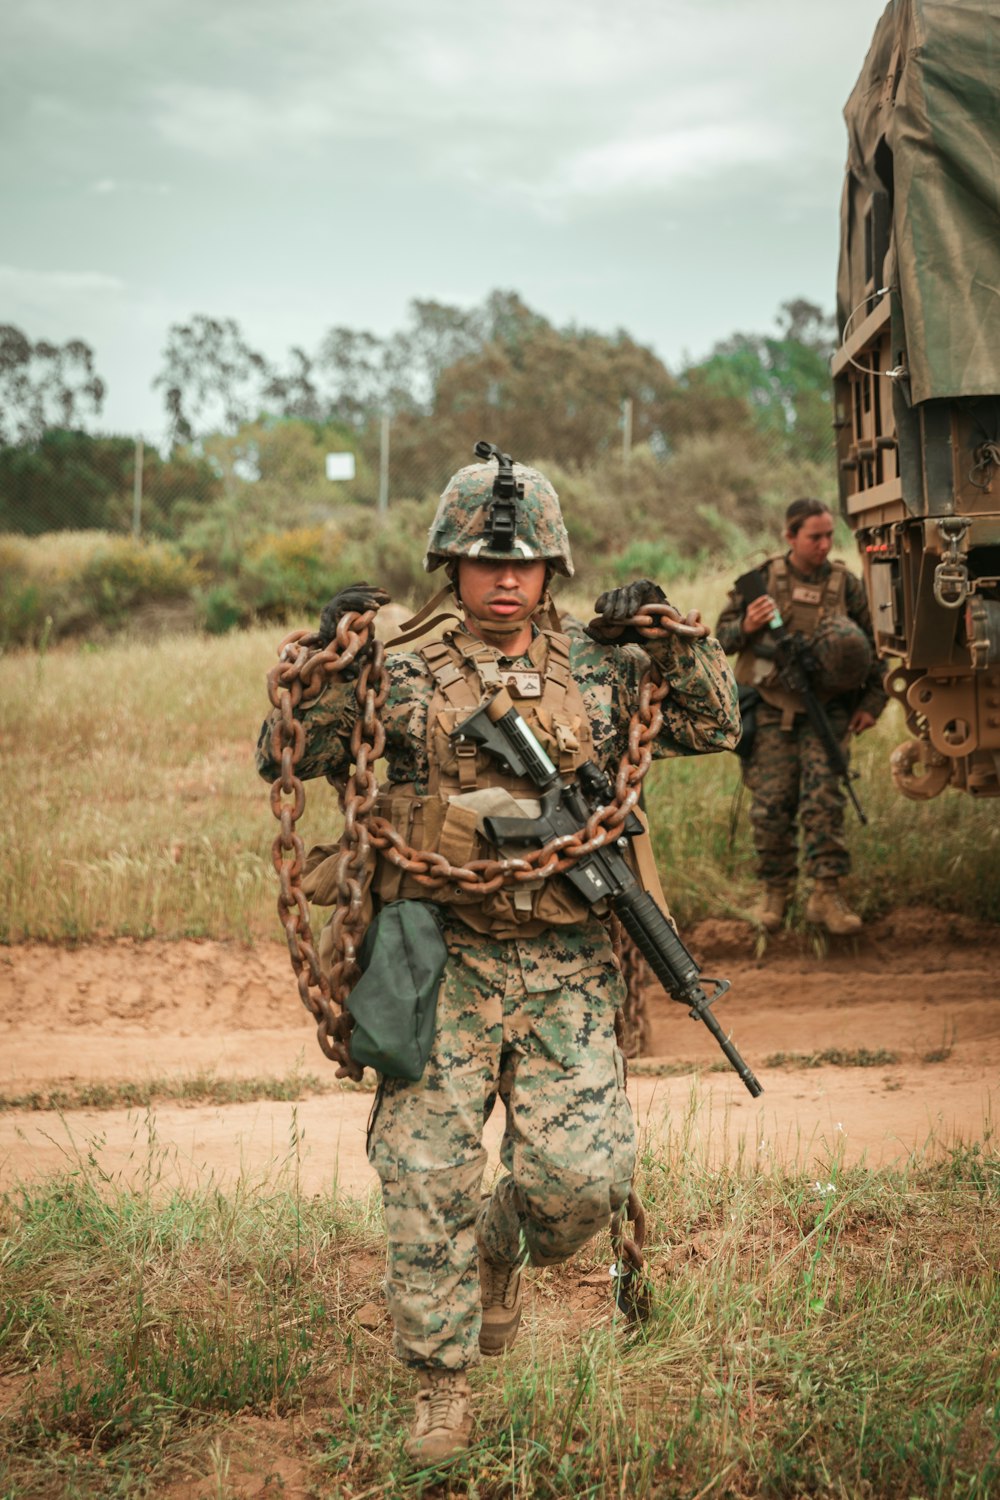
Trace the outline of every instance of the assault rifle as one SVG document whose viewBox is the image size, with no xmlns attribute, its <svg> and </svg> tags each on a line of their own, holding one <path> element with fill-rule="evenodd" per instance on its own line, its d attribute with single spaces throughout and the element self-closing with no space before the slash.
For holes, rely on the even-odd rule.
<svg viewBox="0 0 1000 1500">
<path fill-rule="evenodd" d="M 811 682 L 808 644 L 799 634 L 789 632 L 776 606 L 775 612 L 767 627 L 773 646 L 773 660 L 778 668 L 782 685 L 800 698 L 814 732 L 822 746 L 831 770 L 842 784 L 863 826 L 868 823 L 851 783 L 858 773 L 850 771 L 845 754 L 822 704 L 817 697 Z M 751 570 L 735 580 L 735 588 L 746 606 L 768 593 L 765 579 L 760 570 Z"/>
<path fill-rule="evenodd" d="M 606 900 L 670 997 L 689 1006 L 691 1018 L 704 1022 L 753 1098 L 764 1092 L 761 1085 L 719 1024 L 710 1006 L 731 988 L 727 980 L 706 979 L 715 988 L 710 996 L 701 985 L 701 970 L 654 899 L 640 885 L 622 852 L 629 840 L 644 831 L 635 813 L 629 813 L 617 843 L 599 848 L 573 862 L 561 873 L 591 906 Z M 578 834 L 593 813 L 613 800 L 614 792 L 609 779 L 593 761 L 580 765 L 575 782 L 565 782 L 504 688 L 499 690 L 453 731 L 453 739 L 482 747 L 516 776 L 531 780 L 540 794 L 540 812 L 537 818 L 484 817 L 484 830 L 488 839 L 501 850 L 511 845 L 541 847 L 553 839 Z"/>
</svg>

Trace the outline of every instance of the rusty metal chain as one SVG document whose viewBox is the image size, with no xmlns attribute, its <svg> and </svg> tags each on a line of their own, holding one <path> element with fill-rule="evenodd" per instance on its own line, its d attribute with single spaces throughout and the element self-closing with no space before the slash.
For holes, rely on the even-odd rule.
<svg viewBox="0 0 1000 1500">
<path fill-rule="evenodd" d="M 627 1203 L 613 1218 L 611 1228 L 611 1240 L 616 1263 L 613 1271 L 616 1277 L 615 1296 L 620 1309 L 631 1321 L 641 1321 L 649 1315 L 651 1304 L 650 1288 L 645 1273 L 645 1263 L 642 1251 L 645 1242 L 646 1222 L 643 1205 L 634 1187 L 630 1187 Z M 631 1236 L 625 1233 L 626 1221 L 632 1222 L 633 1232 Z"/>
<path fill-rule="evenodd" d="M 319 650 L 317 635 L 308 631 L 295 631 L 280 643 L 279 660 L 267 678 L 270 701 L 279 712 L 272 730 L 271 751 L 281 770 L 271 789 L 271 806 L 280 828 L 272 844 L 272 860 L 279 879 L 278 909 L 303 1004 L 317 1020 L 317 1040 L 325 1055 L 337 1064 L 337 1076 L 360 1080 L 364 1069 L 351 1058 L 348 1045 L 352 1022 L 344 1004 L 358 973 L 356 955 L 363 933 L 363 897 L 371 856 L 366 824 L 377 793 L 374 766 L 384 748 L 385 734 L 378 715 L 387 693 L 381 644 L 371 638 L 375 609 L 342 617 L 333 640 Z M 295 827 L 305 808 L 305 789 L 295 770 L 305 750 L 305 730 L 293 711 L 306 699 L 316 697 L 330 678 L 353 669 L 357 671 L 355 691 L 360 710 L 352 737 L 353 770 L 341 794 L 345 823 L 337 869 L 338 897 L 333 922 L 335 959 L 328 978 L 321 969 L 310 924 L 308 903 L 302 888 L 304 845 Z"/>
<path fill-rule="evenodd" d="M 641 606 L 640 611 L 636 615 L 611 624 L 601 616 L 596 616 L 590 623 L 589 627 L 599 627 L 600 637 L 612 643 L 630 627 L 641 629 L 648 640 L 662 640 L 673 634 L 683 637 L 704 638 L 710 633 L 709 626 L 701 620 L 700 610 L 691 610 L 685 616 L 674 606 L 666 602 L 649 602 Z"/>
<path fill-rule="evenodd" d="M 648 1047 L 650 1026 L 646 997 L 655 980 L 648 963 L 615 914 L 610 913 L 609 928 L 614 954 L 626 984 L 626 994 L 624 1006 L 616 1011 L 615 1022 L 616 1039 L 627 1068 L 628 1060 L 641 1057 Z"/>
<path fill-rule="evenodd" d="M 338 1064 L 338 1076 L 362 1077 L 348 1050 L 351 1021 L 344 1006 L 358 974 L 356 955 L 362 937 L 364 893 L 376 850 L 433 895 L 448 888 L 484 897 L 506 884 L 547 879 L 568 869 L 576 860 L 618 839 L 638 799 L 662 722 L 661 703 L 669 688 L 652 666 L 641 679 L 638 704 L 630 720 L 627 747 L 619 762 L 612 801 L 594 811 L 584 827 L 517 858 L 481 859 L 456 867 L 437 851 L 414 849 L 388 820 L 374 813 L 377 790 L 374 766 L 385 750 L 385 732 L 379 715 L 388 691 L 383 648 L 371 631 L 377 609 L 346 613 L 339 621 L 334 639 L 321 648 L 316 633 L 302 630 L 291 633 L 280 643 L 278 664 L 268 675 L 269 700 L 280 711 L 272 732 L 271 753 L 282 769 L 271 790 L 271 806 L 280 826 L 272 845 L 272 858 L 279 880 L 278 908 L 303 1003 L 318 1021 L 318 1039 L 323 1052 Z M 356 671 L 355 692 L 359 710 L 352 733 L 352 770 L 340 794 L 344 823 L 337 869 L 338 897 L 332 920 L 334 959 L 328 978 L 321 972 L 301 883 L 305 850 L 295 827 L 305 808 L 305 790 L 295 770 L 305 750 L 305 732 L 293 711 L 303 702 L 316 698 L 331 678 Z M 663 606 L 652 606 L 666 631 L 702 634 L 705 628 Z M 634 622 L 647 624 L 645 614 Z"/>
</svg>

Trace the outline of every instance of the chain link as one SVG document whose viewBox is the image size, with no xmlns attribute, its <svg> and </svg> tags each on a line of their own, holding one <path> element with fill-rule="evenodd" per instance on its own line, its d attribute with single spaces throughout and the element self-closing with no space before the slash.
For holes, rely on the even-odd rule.
<svg viewBox="0 0 1000 1500">
<path fill-rule="evenodd" d="M 610 916 L 609 931 L 616 960 L 624 978 L 626 989 L 625 1006 L 616 1010 L 615 1021 L 616 1041 L 622 1053 L 627 1082 L 629 1060 L 643 1055 L 648 1046 L 651 1028 L 646 1000 L 647 991 L 656 983 L 650 966 L 636 945 L 625 931 L 618 917 L 612 912 Z"/>
<path fill-rule="evenodd" d="M 277 711 L 271 738 L 272 757 L 282 768 L 271 788 L 271 806 L 280 828 L 272 843 L 272 860 L 280 882 L 277 904 L 302 1002 L 317 1021 L 317 1039 L 324 1054 L 337 1064 L 337 1076 L 360 1080 L 364 1069 L 350 1057 L 349 1040 L 352 1021 L 344 1005 L 359 972 L 356 957 L 364 929 L 364 893 L 373 862 L 367 824 L 376 793 L 375 764 L 384 749 L 385 735 L 379 716 L 387 691 L 382 644 L 371 638 L 375 609 L 342 617 L 333 640 L 318 650 L 318 637 L 310 631 L 295 631 L 280 642 L 278 663 L 267 676 L 269 699 Z M 352 736 L 353 769 L 340 795 L 345 822 L 337 868 L 337 902 L 332 921 L 334 959 L 329 976 L 322 972 L 311 928 L 308 903 L 301 885 L 305 859 L 303 842 L 295 827 L 305 808 L 305 788 L 295 771 L 305 751 L 305 729 L 293 713 L 303 702 L 316 698 L 331 678 L 356 672 L 355 692 L 360 710 Z"/>
<path fill-rule="evenodd" d="M 626 1205 L 612 1218 L 611 1237 L 618 1283 L 616 1290 L 616 1299 L 621 1309 L 633 1321 L 646 1319 L 650 1310 L 650 1289 L 644 1274 L 645 1264 L 642 1251 L 645 1242 L 646 1224 L 644 1208 L 635 1187 L 631 1187 Z M 628 1222 L 632 1223 L 633 1231 L 631 1237 L 624 1232 Z"/>
</svg>

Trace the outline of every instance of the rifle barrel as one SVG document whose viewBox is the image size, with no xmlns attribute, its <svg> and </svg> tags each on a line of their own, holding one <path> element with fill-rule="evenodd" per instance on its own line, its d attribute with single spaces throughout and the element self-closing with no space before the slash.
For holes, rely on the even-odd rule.
<svg viewBox="0 0 1000 1500">
<path fill-rule="evenodd" d="M 653 898 L 637 886 L 615 896 L 612 901 L 614 911 L 666 990 L 673 998 L 682 999 L 691 1006 L 691 1015 L 705 1024 L 752 1097 L 759 1097 L 764 1089 L 735 1046 L 725 1034 L 711 1008 L 711 1001 L 700 982 L 700 969 Z"/>
</svg>

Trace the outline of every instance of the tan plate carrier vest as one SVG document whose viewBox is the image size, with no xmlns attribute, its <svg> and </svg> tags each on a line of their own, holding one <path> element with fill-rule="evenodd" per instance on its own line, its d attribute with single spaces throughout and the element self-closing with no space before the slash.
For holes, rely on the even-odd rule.
<svg viewBox="0 0 1000 1500">
<path fill-rule="evenodd" d="M 456 867 L 497 854 L 479 830 L 481 813 L 463 798 L 496 787 L 537 807 L 538 790 L 528 779 L 514 777 L 491 756 L 471 744 L 455 744 L 450 735 L 480 705 L 485 694 L 506 686 L 521 714 L 563 776 L 571 776 L 583 762 L 594 757 L 590 724 L 581 692 L 571 674 L 568 636 L 547 630 L 537 633 L 527 653 L 531 664 L 500 669 L 498 651 L 461 630 L 418 649 L 435 682 L 427 718 L 428 792 L 420 796 L 408 782 L 386 787 L 380 792 L 375 811 L 392 822 L 409 846 L 441 852 Z M 504 887 L 485 896 L 448 885 L 433 893 L 380 854 L 372 888 L 382 902 L 400 898 L 431 899 L 460 910 L 461 919 L 475 930 L 501 938 L 536 935 L 549 926 L 581 924 L 591 909 L 563 879 L 535 880 Z"/>
<path fill-rule="evenodd" d="M 847 569 L 840 561 L 832 562 L 830 576 L 816 584 L 806 583 L 793 575 L 783 554 L 768 559 L 762 568 L 768 592 L 775 601 L 783 621 L 790 633 L 799 632 L 810 641 L 824 617 L 846 615 L 846 591 Z M 757 654 L 752 643 L 748 643 L 738 655 L 734 674 L 738 685 L 756 687 L 765 702 L 782 711 L 782 728 L 789 729 L 796 713 L 805 712 L 800 696 L 780 687 L 777 668 L 772 658 Z"/>
</svg>

